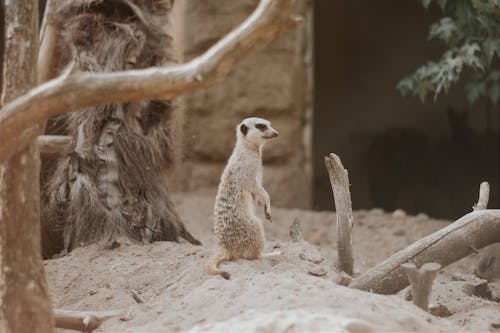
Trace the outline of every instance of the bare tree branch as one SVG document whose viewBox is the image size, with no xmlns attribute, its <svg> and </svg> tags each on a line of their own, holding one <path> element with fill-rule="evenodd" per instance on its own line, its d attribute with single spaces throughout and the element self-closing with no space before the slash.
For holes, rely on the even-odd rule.
<svg viewBox="0 0 500 333">
<path fill-rule="evenodd" d="M 488 201 L 489 203 L 490 186 L 488 182 L 482 182 L 480 185 L 479 196 L 477 204 L 473 206 L 473 211 L 487 209 Z"/>
<path fill-rule="evenodd" d="M 63 113 L 76 111 L 84 107 L 109 103 L 120 103 L 148 99 L 171 99 L 185 93 L 211 85 L 225 77 L 229 73 L 236 63 L 258 48 L 264 46 L 281 33 L 298 25 L 302 21 L 292 15 L 295 0 L 262 0 L 254 12 L 238 27 L 218 42 L 203 54 L 187 63 L 177 66 L 108 73 L 83 73 L 59 77 L 36 88 L 25 95 L 4 106 L 0 113 L 0 163 L 9 158 L 12 154 L 21 149 L 29 142 L 17 142 L 17 137 L 32 125 L 42 123 L 49 118 Z"/>
<path fill-rule="evenodd" d="M 367 271 L 352 281 L 349 287 L 384 294 L 393 294 L 406 287 L 409 283 L 401 265 L 408 262 L 412 262 L 419 265 L 429 262 L 435 262 L 444 267 L 474 252 L 475 249 L 479 249 L 493 243 L 500 242 L 500 210 L 478 210 L 468 214 L 446 227 L 430 235 L 415 242 Z"/>
<path fill-rule="evenodd" d="M 352 276 L 353 272 L 353 259 L 351 239 L 351 231 L 353 224 L 352 206 L 351 197 L 349 189 L 349 180 L 347 171 L 343 166 L 339 157 L 333 153 L 325 157 L 325 165 L 328 171 L 334 197 L 337 221 L 337 238 L 338 260 L 338 269 Z"/>
</svg>

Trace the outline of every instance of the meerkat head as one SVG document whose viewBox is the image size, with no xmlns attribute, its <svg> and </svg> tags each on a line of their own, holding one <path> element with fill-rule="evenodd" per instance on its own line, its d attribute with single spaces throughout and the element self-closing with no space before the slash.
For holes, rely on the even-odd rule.
<svg viewBox="0 0 500 333">
<path fill-rule="evenodd" d="M 250 143 L 260 146 L 264 145 L 266 142 L 275 138 L 278 136 L 278 132 L 272 127 L 270 121 L 260 118 L 253 117 L 244 119 L 237 127 L 237 136 L 238 140 L 243 140 Z"/>
</svg>

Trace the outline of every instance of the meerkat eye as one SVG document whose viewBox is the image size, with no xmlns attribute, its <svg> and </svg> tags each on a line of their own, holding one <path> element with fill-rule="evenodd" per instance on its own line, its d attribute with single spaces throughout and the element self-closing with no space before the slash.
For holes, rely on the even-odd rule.
<svg viewBox="0 0 500 333">
<path fill-rule="evenodd" d="M 261 131 L 265 131 L 267 129 L 267 125 L 265 124 L 258 123 L 260 124 L 256 124 L 255 127 Z"/>
</svg>

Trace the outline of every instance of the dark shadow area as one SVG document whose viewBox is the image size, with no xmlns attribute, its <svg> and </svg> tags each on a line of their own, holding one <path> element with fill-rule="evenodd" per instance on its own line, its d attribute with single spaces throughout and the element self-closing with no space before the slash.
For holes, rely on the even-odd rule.
<svg viewBox="0 0 500 333">
<path fill-rule="evenodd" d="M 437 7 L 426 11 L 418 1 L 383 0 L 379 1 L 317 0 L 315 4 L 315 91 L 313 143 L 314 157 L 314 203 L 316 209 L 333 209 L 331 189 L 322 158 L 330 152 L 338 153 L 349 172 L 354 209 L 381 207 L 388 211 L 400 208 L 412 214 L 423 212 L 435 217 L 456 218 L 469 211 L 477 199 L 480 181 L 489 181 L 491 185 L 490 207 L 500 207 L 499 197 L 500 109 L 490 109 L 484 102 L 470 106 L 466 101 L 462 87 L 455 87 L 447 96 L 441 96 L 435 104 L 431 99 L 422 104 L 416 97 L 402 97 L 396 88 L 398 81 L 429 60 L 438 58 L 445 47 L 437 41 L 428 42 L 427 37 L 429 25 L 440 16 Z"/>
</svg>

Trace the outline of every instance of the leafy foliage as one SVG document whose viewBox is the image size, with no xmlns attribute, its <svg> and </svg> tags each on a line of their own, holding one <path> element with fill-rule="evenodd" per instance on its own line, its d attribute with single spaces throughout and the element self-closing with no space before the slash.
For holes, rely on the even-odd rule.
<svg viewBox="0 0 500 333">
<path fill-rule="evenodd" d="M 412 94 L 420 97 L 423 102 L 429 93 L 433 93 L 435 100 L 440 93 L 447 92 L 453 85 L 461 80 L 465 81 L 465 91 L 469 102 L 473 103 L 481 98 L 486 98 L 493 104 L 497 104 L 500 100 L 500 0 L 419 0 L 426 9 L 434 2 L 438 5 L 445 16 L 430 26 L 429 33 L 429 39 L 439 39 L 448 47 L 439 60 L 429 62 L 418 69 L 411 75 L 401 80 L 398 84 L 398 88 L 403 95 Z"/>
</svg>

